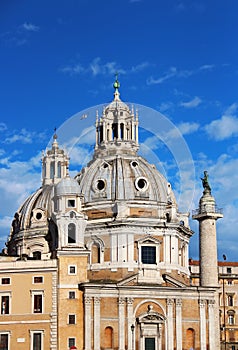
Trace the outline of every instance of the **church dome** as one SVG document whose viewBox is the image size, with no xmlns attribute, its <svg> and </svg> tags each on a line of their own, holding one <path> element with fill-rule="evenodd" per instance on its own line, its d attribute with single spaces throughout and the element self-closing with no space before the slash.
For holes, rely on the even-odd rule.
<svg viewBox="0 0 238 350">
<path fill-rule="evenodd" d="M 96 201 L 112 201 L 119 200 L 128 202 L 129 201 L 151 202 L 165 204 L 170 203 L 171 204 L 176 202 L 170 185 L 162 175 L 157 170 L 154 166 L 150 164 L 143 158 L 139 156 L 129 156 L 125 155 L 116 157 L 110 156 L 103 159 L 98 158 L 93 161 L 79 174 L 77 178 L 80 183 L 81 192 L 84 194 L 85 203 Z"/>
<path fill-rule="evenodd" d="M 168 205 L 174 205 L 176 208 L 176 202 L 170 185 L 154 166 L 150 164 L 143 158 L 136 154 L 139 148 L 138 133 L 138 126 L 139 124 L 137 111 L 134 115 L 134 110 L 120 100 L 119 87 L 119 81 L 114 82 L 114 100 L 106 106 L 100 118 L 97 114 L 96 125 L 96 142 L 93 160 L 76 177 L 80 185 L 81 192 L 84 196 L 85 203 L 90 203 L 93 205 L 99 202 L 101 206 L 103 202 L 124 201 L 125 203 L 138 201 L 142 206 L 144 202 L 147 207 L 152 203 L 158 207 L 163 206 L 165 210 Z"/>
<path fill-rule="evenodd" d="M 64 178 L 56 185 L 55 190 L 55 194 L 56 196 L 69 195 L 73 194 L 73 195 L 81 193 L 80 192 L 80 188 L 78 182 L 74 179 L 73 179 L 68 176 Z"/>
<path fill-rule="evenodd" d="M 51 200 L 53 191 L 53 185 L 49 185 L 40 188 L 34 193 L 27 198 L 18 210 L 19 218 L 19 230 L 23 230 L 28 229 L 35 225 L 37 222 L 40 227 L 42 222 L 43 225 L 46 219 L 51 216 L 52 212 L 52 204 Z"/>
</svg>

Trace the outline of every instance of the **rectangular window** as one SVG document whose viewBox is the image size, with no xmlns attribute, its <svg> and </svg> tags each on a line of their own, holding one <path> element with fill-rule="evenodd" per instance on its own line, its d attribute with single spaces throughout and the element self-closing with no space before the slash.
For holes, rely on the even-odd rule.
<svg viewBox="0 0 238 350">
<path fill-rule="evenodd" d="M 233 296 L 232 295 L 228 295 L 228 306 L 233 306 Z"/>
<path fill-rule="evenodd" d="M 9 277 L 5 277 L 1 279 L 1 284 L 3 285 L 10 284 L 10 278 Z"/>
<path fill-rule="evenodd" d="M 76 324 L 76 315 L 75 314 L 72 314 L 68 315 L 68 324 Z"/>
<path fill-rule="evenodd" d="M 31 333 L 31 350 L 43 350 L 43 331 L 34 331 L 32 332 Z"/>
<path fill-rule="evenodd" d="M 43 277 L 41 276 L 35 276 L 34 279 L 34 283 L 43 283 Z"/>
<path fill-rule="evenodd" d="M 68 268 L 68 274 L 72 275 L 76 275 L 76 266 L 74 265 L 70 265 Z"/>
<path fill-rule="evenodd" d="M 227 273 L 230 274 L 232 273 L 232 271 L 231 267 L 227 267 Z"/>
<path fill-rule="evenodd" d="M 9 350 L 9 333 L 0 333 L 0 349 L 3 350 Z"/>
<path fill-rule="evenodd" d="M 68 205 L 69 208 L 73 207 L 74 209 L 75 205 L 75 200 L 73 199 L 68 199 L 68 203 L 67 201 Z"/>
<path fill-rule="evenodd" d="M 142 251 L 142 255 L 141 257 L 142 263 L 147 264 L 156 264 L 156 247 L 152 246 L 142 246 L 141 251 Z"/>
<path fill-rule="evenodd" d="M 75 291 L 69 291 L 69 299 L 75 299 Z"/>
<path fill-rule="evenodd" d="M 145 350 L 155 350 L 155 338 L 145 338 Z"/>
<path fill-rule="evenodd" d="M 9 307 L 10 297 L 6 295 L 2 295 L 4 296 L 1 296 L 1 314 L 3 315 L 5 314 L 9 314 Z"/>
<path fill-rule="evenodd" d="M 69 349 L 71 346 L 75 346 L 76 345 L 75 338 L 68 338 L 68 345 Z"/>
<path fill-rule="evenodd" d="M 42 306 L 43 302 L 43 298 L 42 294 L 34 294 L 34 313 L 42 313 L 42 308 L 43 310 Z"/>
<path fill-rule="evenodd" d="M 229 325 L 234 325 L 234 316 L 233 315 L 229 315 L 228 317 L 228 321 Z"/>
</svg>

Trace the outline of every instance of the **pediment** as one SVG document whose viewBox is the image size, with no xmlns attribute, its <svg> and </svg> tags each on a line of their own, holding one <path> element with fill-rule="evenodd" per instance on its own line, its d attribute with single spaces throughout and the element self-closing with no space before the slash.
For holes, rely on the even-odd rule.
<svg viewBox="0 0 238 350">
<path fill-rule="evenodd" d="M 161 241 L 154 237 L 150 235 L 148 235 L 144 237 L 138 240 L 137 239 L 138 244 L 161 244 Z"/>
</svg>

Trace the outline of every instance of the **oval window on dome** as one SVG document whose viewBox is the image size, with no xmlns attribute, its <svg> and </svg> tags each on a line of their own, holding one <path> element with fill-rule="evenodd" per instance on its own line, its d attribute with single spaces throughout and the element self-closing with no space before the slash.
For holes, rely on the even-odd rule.
<svg viewBox="0 0 238 350">
<path fill-rule="evenodd" d="M 136 179 L 135 182 L 135 186 L 138 191 L 146 191 L 148 187 L 149 184 L 147 179 L 144 177 L 140 177 Z"/>
<path fill-rule="evenodd" d="M 98 179 L 96 182 L 96 187 L 95 185 L 96 190 L 101 191 L 105 190 L 106 186 L 106 184 L 105 180 L 101 179 Z"/>
<path fill-rule="evenodd" d="M 39 220 L 42 218 L 42 213 L 41 212 L 37 212 L 36 215 L 36 219 Z"/>
<path fill-rule="evenodd" d="M 135 168 L 138 166 L 138 162 L 136 161 L 132 161 L 131 164 L 132 167 Z"/>
</svg>

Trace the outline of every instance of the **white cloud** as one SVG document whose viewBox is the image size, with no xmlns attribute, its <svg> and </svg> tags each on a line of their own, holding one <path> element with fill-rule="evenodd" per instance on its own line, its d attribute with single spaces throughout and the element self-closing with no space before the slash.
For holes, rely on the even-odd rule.
<svg viewBox="0 0 238 350">
<path fill-rule="evenodd" d="M 60 71 L 64 73 L 68 73 L 70 75 L 75 75 L 83 73 L 85 70 L 82 66 L 81 64 L 77 64 L 73 65 L 68 65 L 60 69 Z"/>
<path fill-rule="evenodd" d="M 213 120 L 210 124 L 205 125 L 205 130 L 210 137 L 218 141 L 220 141 L 231 137 L 238 136 L 238 118 L 234 115 L 237 111 L 238 107 L 238 103 L 234 103 L 227 109 L 220 119 Z"/>
<path fill-rule="evenodd" d="M 152 77 L 148 78 L 147 80 L 147 84 L 149 85 L 160 84 L 169 79 L 177 75 L 178 71 L 177 73 L 177 68 L 175 67 L 171 67 L 167 73 L 166 73 L 161 77 L 156 79 Z"/>
<path fill-rule="evenodd" d="M 199 67 L 199 70 L 203 71 L 208 70 L 210 71 L 214 69 L 215 67 L 215 65 L 213 64 L 206 64 L 204 65 L 203 65 Z"/>
<path fill-rule="evenodd" d="M 159 111 L 161 112 L 165 112 L 174 108 L 174 103 L 169 101 L 170 102 L 165 102 L 161 103 L 161 104 L 158 108 Z"/>
<path fill-rule="evenodd" d="M 150 66 L 149 62 L 143 62 L 135 66 L 132 66 L 131 71 L 133 73 L 135 73 L 143 70 Z"/>
<path fill-rule="evenodd" d="M 70 64 L 63 67 L 58 70 L 63 73 L 67 73 L 72 76 L 73 75 L 75 75 L 83 73 L 90 73 L 94 76 L 101 75 L 114 75 L 116 72 L 120 74 L 124 74 L 126 73 L 124 69 L 119 68 L 119 66 L 116 62 L 112 61 L 110 62 L 102 63 L 100 57 L 95 57 L 89 65 L 84 67 L 80 62 L 78 62 L 74 64 Z"/>
<path fill-rule="evenodd" d="M 42 140 L 45 138 L 45 134 L 43 133 L 38 133 L 30 131 L 25 130 L 24 128 L 19 131 L 14 133 L 14 134 L 7 137 L 5 139 L 3 142 L 3 143 L 8 144 L 12 144 L 16 142 L 20 142 L 24 144 L 31 144 L 36 138 L 36 136 L 38 140 Z"/>
<path fill-rule="evenodd" d="M 1 122 L 0 125 L 0 132 L 7 130 L 7 125 L 5 123 Z"/>
<path fill-rule="evenodd" d="M 185 108 L 194 108 L 201 104 L 202 100 L 198 97 L 197 96 L 195 97 L 191 100 L 187 102 L 182 102 L 179 104 Z"/>
<path fill-rule="evenodd" d="M 195 74 L 198 74 L 202 72 L 203 71 L 210 71 L 214 69 L 215 67 L 215 65 L 211 64 L 205 64 L 201 66 L 192 70 L 188 70 L 184 69 L 180 70 L 178 68 L 174 67 L 170 67 L 168 71 L 164 73 L 161 77 L 157 78 L 151 77 L 147 79 L 147 85 L 161 84 L 162 83 L 172 78 L 187 78 Z"/>
<path fill-rule="evenodd" d="M 96 57 L 90 64 L 89 67 L 91 71 L 94 76 L 101 74 L 102 75 L 107 75 L 105 74 L 112 75 L 116 73 L 125 74 L 125 72 L 123 69 L 119 68 L 117 63 L 115 62 L 113 62 L 101 63 L 101 59 L 100 57 Z"/>
<path fill-rule="evenodd" d="M 35 24 L 25 22 L 25 23 L 22 24 L 22 28 L 26 30 L 27 31 L 31 32 L 35 32 L 39 31 L 40 27 L 39 29 L 39 26 L 33 25 Z"/>
<path fill-rule="evenodd" d="M 199 124 L 194 122 L 188 123 L 190 122 L 183 122 L 185 123 L 180 123 L 178 126 L 179 129 L 182 134 L 185 135 L 190 134 L 197 131 L 199 128 Z"/>
<path fill-rule="evenodd" d="M 87 165 L 87 164 L 92 158 L 93 149 L 89 150 L 86 149 L 86 148 L 79 146 L 74 146 L 70 152 L 70 164 L 75 166 L 75 165 L 81 168 L 82 167 Z"/>
</svg>

